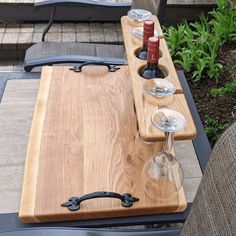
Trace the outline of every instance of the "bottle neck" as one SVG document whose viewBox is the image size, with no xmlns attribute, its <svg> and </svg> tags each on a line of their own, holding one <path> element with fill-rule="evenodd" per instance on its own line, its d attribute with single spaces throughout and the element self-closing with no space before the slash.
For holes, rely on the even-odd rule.
<svg viewBox="0 0 236 236">
<path fill-rule="evenodd" d="M 159 52 L 158 50 L 154 51 L 155 50 L 150 50 L 150 48 L 148 48 L 147 59 L 147 61 L 148 65 L 152 65 L 156 67 L 155 68 L 158 66 Z"/>
<path fill-rule="evenodd" d="M 158 68 L 158 61 L 156 62 L 151 62 L 147 61 L 147 67 L 152 70 L 154 70 Z"/>
<path fill-rule="evenodd" d="M 141 51 L 142 50 L 143 51 L 147 51 L 148 49 L 147 45 L 144 43 L 143 43 Z"/>
<path fill-rule="evenodd" d="M 159 39 L 152 37 L 150 39 L 149 37 L 148 44 L 147 61 L 148 63 L 152 64 L 156 64 L 156 65 L 158 64 L 159 54 Z"/>
<path fill-rule="evenodd" d="M 150 25 L 148 26 L 144 26 L 143 39 L 143 44 L 142 48 L 145 49 L 146 52 L 148 49 L 148 42 L 149 38 L 153 37 L 154 35 L 154 25 Z"/>
</svg>

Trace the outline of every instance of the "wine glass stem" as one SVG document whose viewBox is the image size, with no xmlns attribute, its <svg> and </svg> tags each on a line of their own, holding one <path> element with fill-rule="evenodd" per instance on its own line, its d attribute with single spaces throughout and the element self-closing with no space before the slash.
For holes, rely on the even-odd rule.
<svg viewBox="0 0 236 236">
<path fill-rule="evenodd" d="M 173 146 L 174 138 L 172 137 L 174 137 L 172 132 L 165 132 L 165 134 L 166 140 L 164 149 L 165 149 L 167 153 L 171 153 Z"/>
</svg>

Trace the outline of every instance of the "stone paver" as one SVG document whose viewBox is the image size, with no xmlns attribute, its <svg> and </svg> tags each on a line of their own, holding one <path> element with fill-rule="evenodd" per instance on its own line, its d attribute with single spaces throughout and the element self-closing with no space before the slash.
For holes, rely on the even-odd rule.
<svg viewBox="0 0 236 236">
<path fill-rule="evenodd" d="M 73 23 L 63 23 L 62 26 L 62 30 L 63 34 L 64 32 L 69 33 L 67 32 L 71 33 L 75 33 L 75 24 Z"/>
<path fill-rule="evenodd" d="M 5 33 L 3 37 L 2 44 L 2 48 L 5 49 L 16 49 L 17 47 L 17 42 L 19 33 L 18 32 L 16 33 L 11 32 L 13 33 Z"/>
<path fill-rule="evenodd" d="M 6 33 L 18 33 L 20 30 L 20 24 L 8 24 L 5 30 Z"/>
<path fill-rule="evenodd" d="M 99 32 L 103 32 L 103 28 L 102 24 L 98 23 L 91 23 L 90 25 L 89 23 L 90 32 L 92 33 Z"/>
<path fill-rule="evenodd" d="M 0 203 L 1 213 L 14 213 L 19 211 L 20 197 L 22 196 L 18 193 L 21 192 L 23 175 L 23 166 L 21 165 L 15 165 L 17 166 L 4 167 L 4 171 L 0 171 L 0 183 L 1 187 L 0 198 Z M 14 185 L 10 184 L 9 185 L 9 178 L 11 180 L 10 182 L 15 184 Z M 9 199 L 10 199 L 14 200 L 10 202 L 10 205 L 9 203 Z"/>
<path fill-rule="evenodd" d="M 62 36 L 61 32 L 59 33 L 48 33 L 46 37 L 48 41 L 59 42 L 63 41 L 62 40 Z"/>
<path fill-rule="evenodd" d="M 76 33 L 74 32 L 63 32 L 62 35 L 62 41 L 65 42 L 75 42 L 76 38 Z"/>
<path fill-rule="evenodd" d="M 90 33 L 84 32 L 80 32 L 82 33 L 77 33 L 76 36 L 76 41 L 79 42 L 86 42 L 84 43 L 89 42 L 91 41 L 90 35 L 91 37 Z"/>
<path fill-rule="evenodd" d="M 17 42 L 19 50 L 20 49 L 27 49 L 30 45 L 29 41 L 30 42 L 32 42 L 32 40 L 33 34 L 29 32 L 30 33 L 26 32 L 21 32 L 20 34 L 19 32 L 18 42 Z"/>
<path fill-rule="evenodd" d="M 121 24 L 120 23 L 116 23 L 116 29 L 118 32 L 122 32 Z"/>
<path fill-rule="evenodd" d="M 88 23 L 77 23 L 76 26 L 76 32 L 79 33 L 85 33 L 83 32 L 89 33 L 90 32 L 90 28 Z"/>
<path fill-rule="evenodd" d="M 20 28 L 20 33 L 33 33 L 34 31 L 34 24 L 22 24 Z"/>
<path fill-rule="evenodd" d="M 35 23 L 34 32 L 43 32 L 44 27 L 45 29 L 46 24 L 41 23 L 37 23 L 36 25 Z"/>
<path fill-rule="evenodd" d="M 198 178 L 202 176 L 202 173 L 197 159 L 193 145 L 191 140 L 186 140 L 188 141 L 176 141 L 175 144 L 176 152 L 176 156 L 179 157 L 178 159 L 185 171 L 185 178 Z M 191 168 L 194 166 L 196 168 Z"/>
<path fill-rule="evenodd" d="M 123 44 L 123 37 L 120 23 L 75 23 L 54 23 L 46 36 L 46 41 L 63 42 L 71 42 L 100 43 L 119 44 Z M 7 24 L 9 25 L 0 24 L 0 49 L 9 50 L 16 50 L 14 58 L 16 59 L 22 57 L 23 53 L 18 50 L 25 50 L 35 43 L 41 42 L 43 29 L 45 28 L 46 24 L 42 23 L 30 24 L 22 23 L 24 24 Z M 4 52 L 0 58 L 4 58 L 4 54 L 9 60 L 13 52 Z"/>
<path fill-rule="evenodd" d="M 113 31 L 109 32 L 108 31 L 104 33 L 105 41 L 107 43 L 115 43 L 119 41 L 118 38 L 117 32 L 116 31 L 112 32 Z"/>
<path fill-rule="evenodd" d="M 0 23 L 0 33 L 5 33 L 5 24 Z"/>
<path fill-rule="evenodd" d="M 62 31 L 62 25 L 58 23 L 54 23 L 51 27 L 49 31 L 49 32 L 56 33 L 61 33 Z"/>
<path fill-rule="evenodd" d="M 201 177 L 197 178 L 185 178 L 183 182 L 183 187 L 185 192 L 186 198 L 188 202 L 193 202 L 194 199 L 199 185 L 201 180 Z M 192 168 L 194 168 L 193 166 Z"/>
<path fill-rule="evenodd" d="M 7 83 L 7 88 L 5 91 L 0 104 L 0 109 L 2 105 L 14 106 L 18 108 L 21 107 L 29 107 L 34 106 L 35 102 L 35 96 L 33 95 L 37 94 L 39 81 L 37 80 L 9 80 Z"/>
<path fill-rule="evenodd" d="M 25 160 L 28 137 L 31 125 L 36 96 L 37 96 L 39 80 L 31 80 L 33 81 L 25 80 L 17 81 L 17 85 L 14 87 L 14 81 L 9 80 L 7 84 L 6 92 L 0 106 L 0 131 L 1 135 L 0 140 L 0 202 L 0 213 L 7 213 L 18 212 L 20 200 L 24 169 L 24 160 Z M 10 198 L 11 204 L 8 204 Z"/>
<path fill-rule="evenodd" d="M 103 32 L 97 32 L 95 33 L 90 35 L 91 39 L 91 41 L 97 43 L 95 42 L 99 43 L 103 43 L 105 40 L 105 38 Z"/>
<path fill-rule="evenodd" d="M 3 36 L 5 34 L 2 33 L 0 33 L 0 46 L 2 42 Z M 1 49 L 1 46 L 0 47 Z"/>
<path fill-rule="evenodd" d="M 120 44 L 123 44 L 124 40 L 122 32 L 118 32 L 118 40 Z"/>
<path fill-rule="evenodd" d="M 35 32 L 34 34 L 33 32 L 33 36 L 32 43 L 36 43 L 41 42 L 42 37 L 42 33 Z"/>
<path fill-rule="evenodd" d="M 104 23 L 103 26 L 104 33 L 109 32 L 115 32 L 116 30 L 116 25 L 113 23 Z"/>
</svg>

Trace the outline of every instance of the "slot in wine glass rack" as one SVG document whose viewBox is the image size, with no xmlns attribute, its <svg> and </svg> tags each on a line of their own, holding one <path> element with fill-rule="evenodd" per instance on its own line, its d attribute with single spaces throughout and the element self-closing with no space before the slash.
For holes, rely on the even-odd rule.
<svg viewBox="0 0 236 236">
<path fill-rule="evenodd" d="M 132 83 L 134 99 L 140 135 L 146 141 L 164 141 L 165 137 L 164 133 L 154 128 L 151 124 L 150 118 L 153 111 L 158 108 L 165 107 L 176 110 L 183 114 L 186 118 L 187 123 L 185 127 L 182 131 L 175 134 L 175 140 L 184 140 L 193 139 L 196 135 L 196 128 L 193 120 L 178 77 L 162 31 L 158 20 L 156 16 L 152 16 L 158 36 L 160 39 L 160 49 L 159 68 L 165 72 L 166 76 L 165 78 L 174 84 L 176 91 L 174 95 L 166 98 L 152 98 L 143 94 L 143 88 L 144 82 L 147 80 L 140 76 L 139 71 L 145 66 L 147 62 L 136 57 L 136 53 L 142 46 L 142 40 L 137 39 L 132 35 L 132 31 L 134 28 L 143 26 L 143 22 L 136 21 L 131 19 L 127 16 L 123 16 L 121 19 L 122 31 L 123 31 L 124 41 Z"/>
</svg>

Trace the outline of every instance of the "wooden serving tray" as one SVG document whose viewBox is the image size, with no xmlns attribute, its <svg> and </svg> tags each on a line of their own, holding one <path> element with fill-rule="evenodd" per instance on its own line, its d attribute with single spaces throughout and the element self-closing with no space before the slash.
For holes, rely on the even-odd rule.
<svg viewBox="0 0 236 236">
<path fill-rule="evenodd" d="M 144 24 L 136 21 L 130 20 L 128 16 L 122 16 L 121 21 L 122 29 L 123 33 L 127 59 L 129 64 L 130 74 L 131 79 L 133 88 L 135 105 L 140 133 L 142 137 L 145 141 L 163 141 L 165 138 L 164 133 L 155 128 L 153 128 L 150 121 L 150 117 L 153 111 L 161 107 L 165 107 L 174 109 L 182 113 L 186 118 L 187 124 L 183 131 L 175 134 L 175 139 L 182 140 L 193 139 L 196 135 L 196 130 L 195 125 L 188 107 L 185 97 L 184 97 L 182 88 L 171 57 L 158 20 L 156 16 L 153 16 L 153 20 L 155 23 L 155 29 L 160 37 L 160 49 L 162 56 L 159 60 L 159 66 L 165 70 L 169 75 L 165 78 L 174 84 L 176 88 L 176 92 L 171 102 L 170 98 L 151 99 L 143 95 L 143 86 L 146 80 L 139 75 L 139 70 L 146 65 L 146 61 L 138 59 L 135 55 L 137 51 L 142 45 L 142 40 L 135 39 L 131 34 L 132 30 L 136 27 L 142 26 Z M 152 101 L 150 104 L 150 99 Z"/>
<path fill-rule="evenodd" d="M 141 172 L 144 164 L 136 155 L 134 147 L 134 140 L 137 130 L 137 122 L 134 107 L 131 82 L 128 78 L 129 72 L 127 66 L 122 66 L 120 70 L 113 73 L 107 71 L 107 67 L 95 66 L 86 66 L 81 73 L 75 73 L 67 67 L 44 67 L 42 72 L 39 91 L 36 103 L 28 145 L 22 194 L 19 216 L 20 222 L 29 223 L 78 220 L 114 217 L 176 212 L 182 212 L 187 205 L 183 189 L 180 190 L 178 195 L 164 201 L 159 200 L 158 195 L 155 201 L 149 199 L 142 190 L 141 179 Z M 71 197 L 84 195 L 96 191 L 109 191 L 123 194 L 127 192 L 141 199 L 129 208 L 122 207 L 119 200 L 110 198 L 89 200 L 82 202 L 80 210 L 72 212 L 60 205 Z"/>
</svg>

